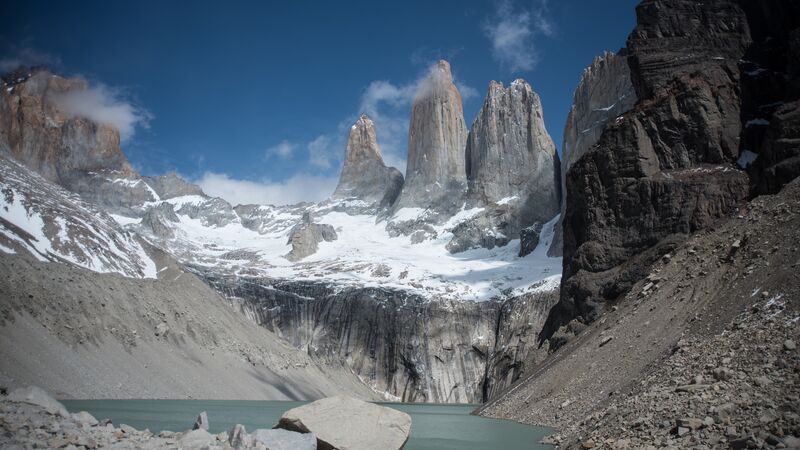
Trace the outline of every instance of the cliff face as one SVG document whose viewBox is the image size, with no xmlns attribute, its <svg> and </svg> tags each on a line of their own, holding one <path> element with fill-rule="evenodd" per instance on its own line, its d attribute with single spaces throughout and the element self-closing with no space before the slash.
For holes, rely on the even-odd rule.
<svg viewBox="0 0 800 450">
<path fill-rule="evenodd" d="M 466 177 L 464 155 L 467 133 L 462 107 L 461 96 L 453 82 L 449 62 L 441 60 L 430 72 L 419 88 L 413 102 L 410 120 L 408 140 L 408 160 L 405 181 L 402 191 L 394 206 L 395 210 L 406 207 L 430 208 L 443 211 L 455 210 L 461 206 L 466 185 Z"/>
<path fill-rule="evenodd" d="M 559 159 L 552 140 L 545 129 L 540 98 L 524 80 L 518 79 L 506 87 L 495 81 L 491 82 L 483 105 L 474 122 L 466 144 L 466 167 L 468 182 L 468 197 L 472 205 L 496 209 L 492 206 L 501 205 L 502 213 L 490 215 L 505 224 L 501 232 L 509 239 L 519 237 L 520 230 L 537 222 L 541 224 L 548 221 L 557 213 L 559 202 Z M 493 228 L 497 228 L 501 225 L 495 222 Z"/>
<path fill-rule="evenodd" d="M 384 398 L 397 401 L 474 403 L 484 401 L 500 392 L 528 370 L 537 356 L 536 335 L 550 306 L 555 302 L 555 292 L 529 294 L 505 301 L 471 302 L 433 300 L 407 292 L 381 288 L 344 288 L 313 282 L 298 282 L 253 278 L 244 279 L 205 272 L 200 275 L 247 316 L 297 347 L 305 350 L 313 359 L 326 364 L 344 364 Z"/>
<path fill-rule="evenodd" d="M 573 95 L 573 105 L 569 113 L 565 127 L 561 167 L 561 179 L 562 193 L 561 212 L 562 220 L 556 228 L 557 233 L 549 252 L 551 256 L 561 255 L 563 245 L 562 232 L 566 201 L 566 181 L 569 168 L 598 141 L 606 125 L 633 107 L 637 98 L 631 82 L 630 73 L 626 56 L 608 52 L 596 57 L 590 66 L 584 70 L 580 82 Z"/>
<path fill-rule="evenodd" d="M 397 169 L 385 166 L 377 140 L 374 123 L 366 115 L 362 115 L 350 129 L 344 163 L 338 184 L 332 198 L 337 199 L 357 199 L 363 201 L 369 205 L 383 208 L 391 206 L 398 196 L 403 185 L 403 176 Z"/>
<path fill-rule="evenodd" d="M 133 174 L 133 170 L 119 147 L 120 141 L 119 132 L 110 126 L 99 124 L 85 118 L 65 113 L 58 105 L 59 98 L 68 93 L 87 89 L 86 83 L 79 79 L 67 79 L 41 70 L 13 80 L 13 84 L 4 84 L 2 91 L 0 133 L 3 145 L 15 158 L 50 181 L 62 184 L 68 183 L 75 172 L 83 172 L 95 170 L 115 170 L 125 175 Z"/>
<path fill-rule="evenodd" d="M 65 78 L 42 69 L 22 69 L 4 77 L 0 94 L 0 151 L 6 151 L 25 166 L 37 172 L 46 179 L 80 195 L 84 199 L 114 211 L 124 211 L 131 205 L 158 199 L 153 191 L 140 181 L 139 175 L 134 171 L 121 149 L 119 132 L 111 126 L 95 122 L 80 115 L 68 112 L 64 105 L 72 95 L 78 95 L 89 87 L 84 80 L 77 78 Z"/>
<path fill-rule="evenodd" d="M 628 291 L 658 257 L 668 252 L 689 233 L 710 226 L 719 218 L 730 215 L 748 192 L 748 178 L 734 165 L 739 157 L 740 111 L 738 63 L 751 41 L 744 12 L 735 2 L 719 0 L 707 2 L 646 0 L 637 7 L 638 25 L 627 41 L 632 82 L 639 100 L 634 108 L 606 127 L 597 145 L 572 164 L 566 181 L 567 201 L 564 219 L 564 264 L 561 301 L 551 312 L 541 336 L 547 338 L 576 316 L 587 323 L 593 320 L 604 310 L 604 305 Z"/>
</svg>

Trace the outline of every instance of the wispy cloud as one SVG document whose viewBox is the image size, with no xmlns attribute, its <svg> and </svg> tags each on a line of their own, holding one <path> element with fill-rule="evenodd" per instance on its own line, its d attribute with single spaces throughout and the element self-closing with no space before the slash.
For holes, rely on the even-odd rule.
<svg viewBox="0 0 800 450">
<path fill-rule="evenodd" d="M 31 46 L 10 46 L 8 49 L 8 55 L 0 58 L 0 72 L 10 72 L 22 66 L 33 66 L 44 65 L 52 68 L 56 68 L 60 66 L 61 62 L 60 58 L 38 50 L 32 47 Z"/>
<path fill-rule="evenodd" d="M 111 126 L 118 130 L 123 143 L 129 140 L 134 135 L 136 128 L 147 128 L 153 116 L 148 110 L 136 105 L 122 89 L 114 88 L 98 83 L 92 86 L 87 81 L 85 89 L 72 90 L 62 93 L 52 94 L 47 98 L 67 115 L 84 117 L 94 122 Z"/>
<path fill-rule="evenodd" d="M 276 145 L 268 148 L 265 152 L 265 158 L 277 157 L 285 159 L 292 156 L 296 147 L 296 145 L 286 140 L 284 140 Z"/>
<path fill-rule="evenodd" d="M 332 193 L 338 181 L 338 177 L 313 175 L 304 173 L 297 174 L 283 181 L 276 181 L 268 179 L 257 181 L 244 180 L 232 178 L 225 173 L 205 172 L 200 179 L 194 181 L 208 194 L 222 198 L 234 205 L 241 204 L 269 204 L 276 205 L 293 204 L 306 201 L 312 202 L 321 201 L 329 197 Z"/>
<path fill-rule="evenodd" d="M 540 59 L 535 38 L 541 35 L 548 37 L 554 36 L 555 30 L 554 25 L 548 17 L 548 5 L 547 0 L 539 0 L 529 9 L 515 7 L 511 0 L 501 0 L 497 5 L 496 15 L 484 24 L 484 31 L 491 43 L 493 58 L 513 71 L 521 70 L 525 71 L 532 70 L 536 66 Z"/>
<path fill-rule="evenodd" d="M 435 61 L 431 61 L 426 65 L 426 69 L 415 79 L 407 83 L 397 84 L 387 80 L 379 80 L 371 82 L 365 89 L 362 95 L 359 107 L 360 111 L 370 116 L 376 125 L 376 132 L 384 159 L 387 165 L 395 167 L 404 173 L 406 166 L 406 144 L 408 132 L 408 123 L 411 104 L 416 96 L 423 95 L 428 91 L 430 81 L 438 76 Z M 454 77 L 454 82 L 464 100 L 478 96 L 478 91 Z"/>
<path fill-rule="evenodd" d="M 307 147 L 309 154 L 309 163 L 312 165 L 321 169 L 330 169 L 338 159 L 338 154 L 344 152 L 343 147 L 339 148 L 333 145 L 336 140 L 328 135 L 320 135 L 309 143 Z"/>
</svg>

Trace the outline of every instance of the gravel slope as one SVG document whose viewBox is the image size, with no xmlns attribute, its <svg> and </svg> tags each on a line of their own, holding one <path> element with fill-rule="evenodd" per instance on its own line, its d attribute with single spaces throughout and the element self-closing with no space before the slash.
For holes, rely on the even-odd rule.
<svg viewBox="0 0 800 450">
<path fill-rule="evenodd" d="M 198 398 L 221 399 L 313 399 L 344 392 L 362 398 L 375 398 L 373 393 L 352 374 L 341 366 L 322 366 L 234 310 L 209 287 L 192 274 L 184 272 L 168 257 L 150 248 L 158 267 L 158 280 L 137 280 L 113 274 L 99 274 L 66 264 L 39 262 L 30 257 L 0 254 L 0 338 L 0 386 L 8 388 L 32 384 L 40 386 L 62 398 Z"/>
<path fill-rule="evenodd" d="M 684 448 L 696 445 L 723 446 L 738 440 L 766 443 L 767 434 L 782 434 L 788 439 L 798 433 L 796 388 L 799 368 L 796 350 L 783 350 L 784 340 L 798 341 L 798 316 L 800 309 L 800 180 L 795 180 L 778 195 L 760 197 L 743 206 L 737 215 L 720 223 L 715 230 L 699 232 L 667 257 L 662 258 L 647 278 L 641 281 L 602 318 L 587 328 L 575 323 L 561 329 L 545 346 L 563 345 L 525 379 L 479 410 L 478 414 L 559 428 L 565 448 L 596 447 L 618 448 L 648 446 Z M 742 375 L 731 389 L 745 393 L 751 401 L 745 406 L 751 413 L 734 416 L 728 424 L 714 424 L 702 439 L 698 428 L 685 435 L 665 437 L 686 414 L 711 414 L 697 410 L 702 403 L 675 391 L 678 385 L 695 384 L 694 376 L 713 377 L 713 371 L 725 367 Z M 705 406 L 724 404 L 729 392 L 720 380 L 712 379 L 702 397 Z M 770 423 L 759 422 L 757 412 L 779 408 L 790 414 L 782 429 L 773 429 Z M 636 402 L 652 389 L 659 393 L 658 409 L 645 402 Z M 768 376 L 773 384 L 769 391 L 758 391 L 755 377 Z M 783 374 L 770 375 L 779 358 L 788 367 Z M 759 314 L 741 315 L 754 308 L 761 309 Z M 705 362 L 699 367 L 685 365 L 693 361 Z M 708 441 L 709 436 L 721 439 L 716 445 Z M 635 444 L 623 441 L 628 434 Z M 752 329 L 752 333 L 741 332 L 739 328 Z M 728 426 L 736 431 L 728 437 Z M 696 408 L 688 410 L 687 401 Z M 651 418 L 636 422 L 640 416 Z"/>
</svg>

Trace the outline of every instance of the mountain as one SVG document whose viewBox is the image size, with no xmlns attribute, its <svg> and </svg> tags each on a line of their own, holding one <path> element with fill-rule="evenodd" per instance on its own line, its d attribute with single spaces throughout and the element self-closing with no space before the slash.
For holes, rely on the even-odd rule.
<svg viewBox="0 0 800 450">
<path fill-rule="evenodd" d="M 568 115 L 564 131 L 561 170 L 561 186 L 562 190 L 561 215 L 562 220 L 556 227 L 557 233 L 549 253 L 552 257 L 562 255 L 563 239 L 562 234 L 566 203 L 566 183 L 569 168 L 599 140 L 606 125 L 633 107 L 637 99 L 631 80 L 627 57 L 623 54 L 604 52 L 601 56 L 595 57 L 591 65 L 584 70 L 579 83 L 573 94 L 573 104 Z"/>
<path fill-rule="evenodd" d="M 551 313 L 541 337 L 546 339 L 577 316 L 588 323 L 600 316 L 608 304 L 627 292 L 649 269 L 652 264 L 695 231 L 712 226 L 721 218 L 729 217 L 748 194 L 748 176 L 735 165 L 739 157 L 739 137 L 741 132 L 738 63 L 750 42 L 746 16 L 735 3 L 724 1 L 703 2 L 672 2 L 668 8 L 658 1 L 645 1 L 637 7 L 638 25 L 628 38 L 627 48 L 632 81 L 638 100 L 635 107 L 606 126 L 597 144 L 570 167 L 566 185 L 568 198 L 564 219 L 564 264 L 561 302 Z"/>
<path fill-rule="evenodd" d="M 490 248 L 520 237 L 522 229 L 537 224 L 541 225 L 551 220 L 558 212 L 560 190 L 559 181 L 559 159 L 552 140 L 545 129 L 540 98 L 524 80 L 519 79 L 512 82 L 507 88 L 494 80 L 490 83 L 486 97 L 469 134 L 466 146 L 466 168 L 468 183 L 467 206 L 484 208 L 483 212 L 456 231 L 457 238 L 448 245 L 452 252 L 480 246 Z"/>
<path fill-rule="evenodd" d="M 419 208 L 446 215 L 450 215 L 461 207 L 466 183 L 464 152 L 467 135 L 467 130 L 463 114 L 461 96 L 453 81 L 450 65 L 447 61 L 440 60 L 430 71 L 415 93 L 411 112 L 408 139 L 408 160 L 403 188 L 394 206 L 395 211 L 405 208 Z"/>
<path fill-rule="evenodd" d="M 531 254 L 520 258 L 517 238 L 505 238 L 501 248 L 465 248 L 456 257 L 448 246 L 468 222 L 489 208 L 466 205 L 465 130 L 458 97 L 447 63 L 441 62 L 420 90 L 412 112 L 420 132 L 416 144 L 435 142 L 437 132 L 447 129 L 458 131 L 433 152 L 447 151 L 439 166 L 429 165 L 420 170 L 432 178 L 448 172 L 457 187 L 457 199 L 448 199 L 446 189 L 436 194 L 447 203 L 427 204 L 432 215 L 417 221 L 419 208 L 397 207 L 402 175 L 382 162 L 374 123 L 364 115 L 351 128 L 339 185 L 333 196 L 324 202 L 281 206 L 263 205 L 232 205 L 222 199 L 211 197 L 173 173 L 150 178 L 115 166 L 72 171 L 69 179 L 54 179 L 73 194 L 48 183 L 45 197 L 80 196 L 86 215 L 102 218 L 117 232 L 173 258 L 183 277 L 194 277 L 214 289 L 217 297 L 204 293 L 198 298 L 233 306 L 247 322 L 277 335 L 298 351 L 306 352 L 317 367 L 343 367 L 378 397 L 411 401 L 479 402 L 497 393 L 522 375 L 541 354 L 534 343 L 549 308 L 555 304 L 561 260 L 544 255 L 553 233 L 554 220 L 539 225 Z M 406 220 L 428 233 L 423 240 L 413 233 L 392 233 L 392 224 Z M 436 108 L 449 110 L 449 121 L 428 129 Z M 86 141 L 67 150 L 58 140 L 54 152 L 92 152 Z M 158 273 L 167 299 L 181 295 Z M 119 299 L 141 288 L 129 283 Z M 64 136 L 54 130 L 31 128 L 34 132 Z M 30 77 L 11 89 L 22 92 Z M 2 212 L 2 217 L 15 225 L 18 219 Z M 76 217 L 77 213 L 61 209 L 56 213 Z M 51 115 L 63 114 L 55 104 Z M 534 96 L 525 94 L 525 102 L 532 103 Z M 9 172 L 25 169 L 18 165 Z"/>
<path fill-rule="evenodd" d="M 363 201 L 370 207 L 388 208 L 394 203 L 403 185 L 403 176 L 397 169 L 388 167 L 384 163 L 377 140 L 374 123 L 368 116 L 362 115 L 351 128 L 349 133 L 344 162 L 339 182 L 331 198 L 338 200 L 353 199 Z"/>
<path fill-rule="evenodd" d="M 231 309 L 226 300 L 160 250 L 122 227 L 106 213 L 0 153 L 0 266 L 2 270 L 0 313 L 0 357 L 4 362 L 0 368 L 0 385 L 11 386 L 34 383 L 62 396 L 77 398 L 252 398 L 293 400 L 317 398 L 342 392 L 377 399 L 351 372 L 338 365 L 324 366 Z"/>
<path fill-rule="evenodd" d="M 627 63 L 636 103 L 615 118 L 606 117 L 596 142 L 570 162 L 566 172 L 563 275 L 559 302 L 552 308 L 538 339 L 548 353 L 527 375 L 480 409 L 479 414 L 557 428 L 560 432 L 545 440 L 565 448 L 743 448 L 797 446 L 796 407 L 775 398 L 793 398 L 797 391 L 796 350 L 800 287 L 796 272 L 800 189 L 798 106 L 800 79 L 793 57 L 800 49 L 800 7 L 793 1 L 738 2 L 732 1 L 643 0 L 637 8 L 637 24 L 620 55 Z M 578 107 L 577 100 L 568 120 L 577 124 L 594 122 L 590 108 Z M 606 80 L 605 86 L 624 86 L 628 81 L 624 70 L 615 70 L 617 80 Z M 584 79 L 576 94 L 591 85 L 592 79 Z"/>
</svg>

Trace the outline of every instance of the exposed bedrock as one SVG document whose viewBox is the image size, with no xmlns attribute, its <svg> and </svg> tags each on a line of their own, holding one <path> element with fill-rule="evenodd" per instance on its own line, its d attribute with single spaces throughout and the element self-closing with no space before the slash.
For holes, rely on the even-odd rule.
<svg viewBox="0 0 800 450">
<path fill-rule="evenodd" d="M 573 94 L 573 105 L 568 115 L 564 133 L 561 167 L 562 198 L 561 203 L 561 221 L 557 224 L 554 239 L 548 253 L 551 256 L 561 256 L 563 244 L 562 232 L 566 200 L 566 182 L 570 166 L 597 143 L 606 125 L 625 112 L 631 109 L 636 102 L 637 97 L 632 85 L 627 59 L 625 50 L 619 54 L 608 52 L 594 58 L 591 65 L 584 70 L 579 83 Z"/>
<path fill-rule="evenodd" d="M 466 183 L 464 152 L 467 136 L 467 130 L 463 114 L 461 97 L 454 83 L 449 63 L 441 59 L 430 71 L 418 90 L 413 101 L 409 125 L 408 146 L 408 158 L 405 181 L 403 188 L 394 206 L 394 211 L 406 207 L 429 209 L 445 216 L 457 210 L 462 206 Z"/>
<path fill-rule="evenodd" d="M 433 300 L 403 291 L 365 287 L 344 288 L 320 283 L 232 277 L 205 273 L 204 278 L 247 316 L 322 362 L 345 365 L 376 391 L 388 399 L 415 402 L 480 402 L 499 392 L 521 376 L 538 354 L 536 336 L 550 307 L 558 297 L 555 291 L 526 295 L 503 301 L 472 302 Z"/>
<path fill-rule="evenodd" d="M 536 223 L 545 223 L 557 215 L 560 199 L 560 163 L 554 144 L 544 125 L 541 101 L 528 83 L 518 78 L 507 87 L 495 81 L 490 83 L 483 105 L 474 122 L 466 144 L 466 170 L 468 181 L 467 206 L 482 207 L 484 211 L 474 216 L 467 225 L 453 231 L 455 238 L 449 250 L 463 250 L 478 246 L 491 248 L 519 237 L 521 229 Z"/>
<path fill-rule="evenodd" d="M 377 140 L 374 123 L 368 116 L 362 115 L 350 129 L 344 163 L 338 184 L 332 197 L 334 199 L 355 199 L 363 201 L 372 207 L 388 208 L 392 205 L 401 191 L 403 184 L 403 176 L 396 168 L 385 166 Z"/>
<path fill-rule="evenodd" d="M 639 99 L 635 108 L 606 126 L 598 143 L 570 166 L 566 182 L 567 200 L 564 221 L 564 267 L 560 301 L 550 314 L 541 335 L 542 340 L 548 338 L 560 327 L 576 317 L 585 322 L 593 321 L 604 310 L 604 305 L 622 296 L 642 277 L 655 259 L 670 249 L 670 240 L 682 241 L 689 233 L 713 225 L 717 219 L 731 215 L 748 193 L 748 177 L 734 164 L 739 157 L 740 109 L 738 64 L 751 40 L 744 13 L 735 2 L 719 0 L 710 2 L 645 0 L 637 8 L 638 25 L 628 38 L 629 61 L 633 85 Z"/>
</svg>

